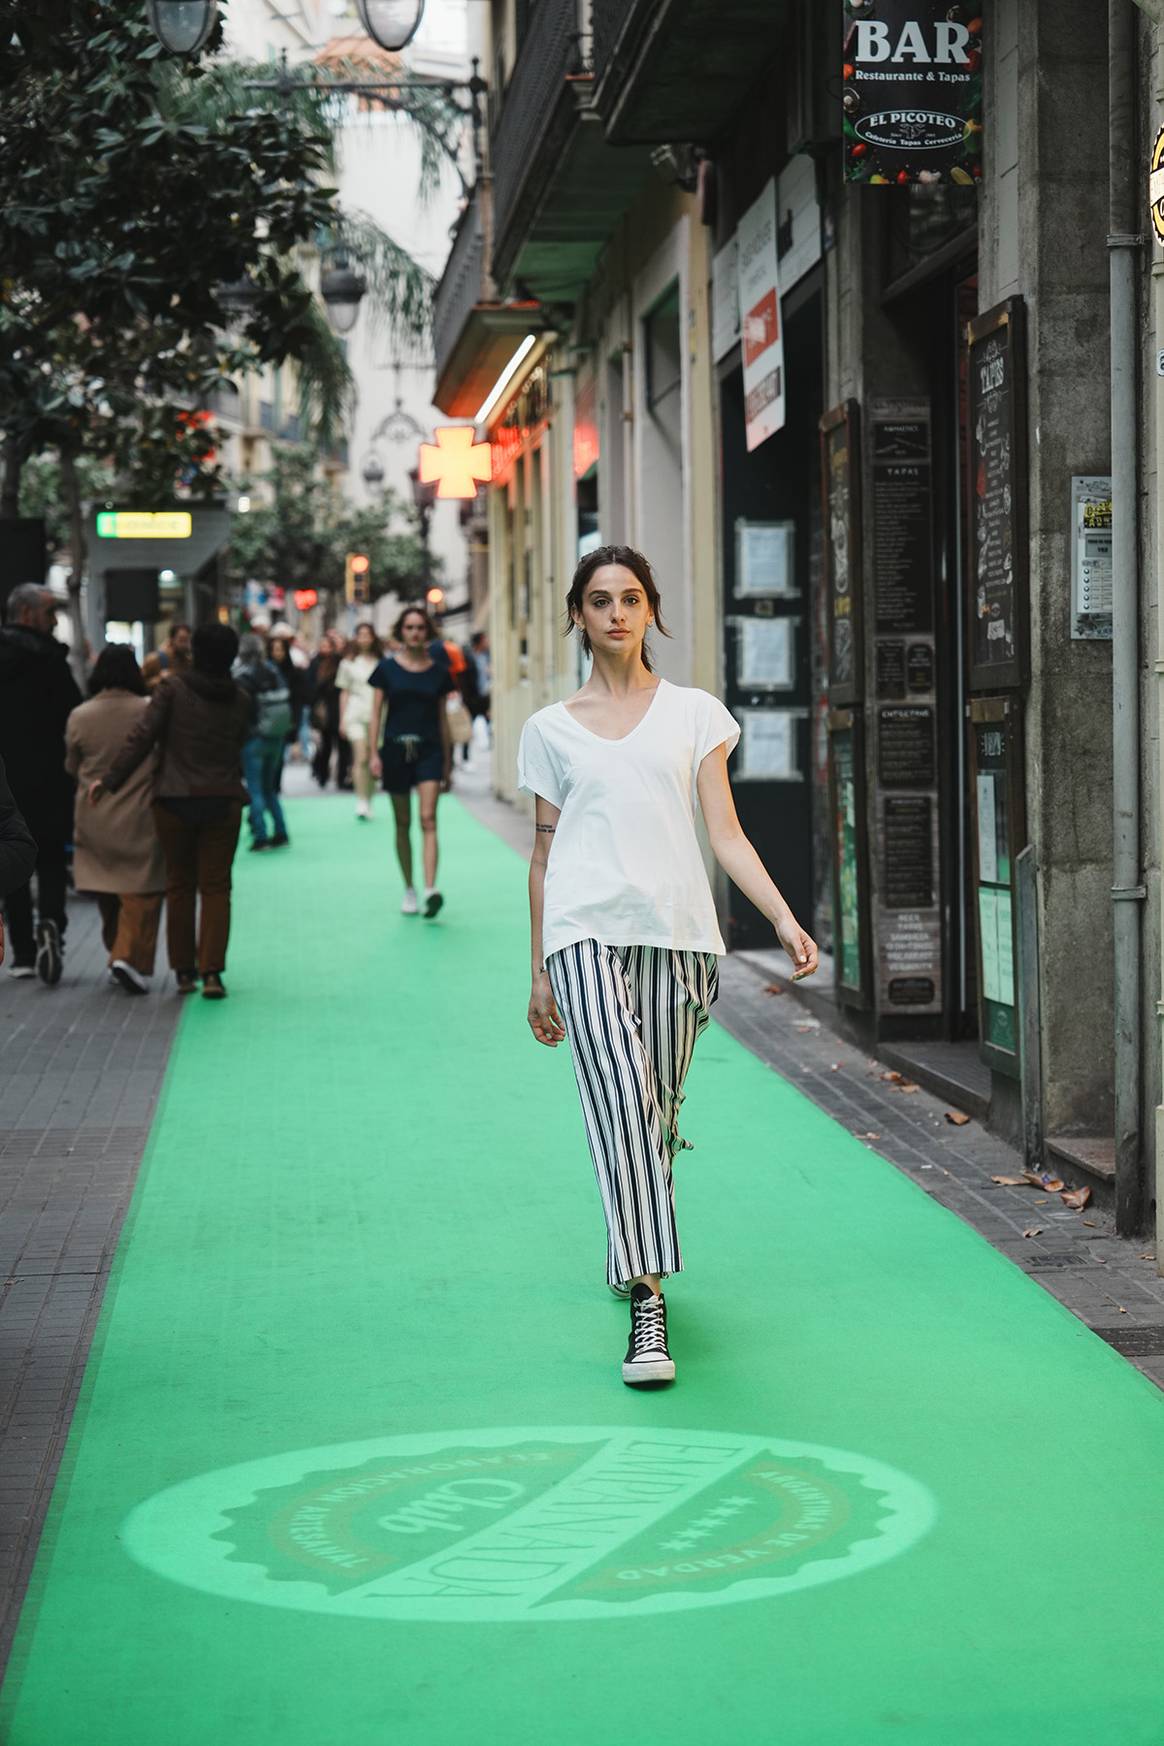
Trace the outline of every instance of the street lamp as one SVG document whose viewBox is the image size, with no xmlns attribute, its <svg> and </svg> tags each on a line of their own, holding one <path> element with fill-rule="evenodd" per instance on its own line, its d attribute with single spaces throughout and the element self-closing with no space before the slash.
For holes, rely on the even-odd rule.
<svg viewBox="0 0 1164 1746">
<path fill-rule="evenodd" d="M 385 477 L 385 466 L 376 451 L 372 451 L 366 456 L 361 469 L 362 477 L 366 485 L 370 488 L 378 488 L 383 485 Z"/>
<path fill-rule="evenodd" d="M 399 52 L 410 42 L 418 29 L 424 14 L 425 0 L 357 0 L 357 9 L 364 29 L 380 47 L 391 52 Z"/>
<path fill-rule="evenodd" d="M 203 47 L 217 22 L 218 14 L 218 0 L 148 0 L 149 21 L 162 47 L 168 54 L 185 57 L 193 56 Z"/>
<path fill-rule="evenodd" d="M 332 265 L 321 274 L 320 292 L 328 311 L 332 326 L 337 333 L 342 335 L 351 331 L 358 317 L 359 307 L 367 287 L 362 277 L 352 270 L 346 252 L 340 251 L 335 255 Z"/>
<path fill-rule="evenodd" d="M 433 508 L 436 500 L 436 486 L 421 481 L 419 469 L 412 469 L 409 473 L 414 504 L 418 513 L 419 527 L 422 546 L 423 582 L 427 590 L 431 575 L 430 522 Z"/>
</svg>

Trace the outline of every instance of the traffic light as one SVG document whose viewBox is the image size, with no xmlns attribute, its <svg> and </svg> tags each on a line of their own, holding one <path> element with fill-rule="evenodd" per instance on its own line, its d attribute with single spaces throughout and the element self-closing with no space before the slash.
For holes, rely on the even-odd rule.
<svg viewBox="0 0 1164 1746">
<path fill-rule="evenodd" d="M 359 553 L 348 553 L 345 560 L 345 600 L 350 605 L 370 603 L 371 595 L 370 560 L 367 555 Z"/>
<path fill-rule="evenodd" d="M 434 616 L 438 616 L 443 612 L 445 604 L 445 591 L 436 584 L 427 589 L 426 599 L 430 611 Z"/>
</svg>

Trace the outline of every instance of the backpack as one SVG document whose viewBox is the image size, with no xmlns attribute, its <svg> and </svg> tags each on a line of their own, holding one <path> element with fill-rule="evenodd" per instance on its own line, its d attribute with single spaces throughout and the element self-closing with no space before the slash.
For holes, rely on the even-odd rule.
<svg viewBox="0 0 1164 1746">
<path fill-rule="evenodd" d="M 266 666 L 261 677 L 264 682 L 256 692 L 256 713 L 255 732 L 265 739 L 283 739 L 290 733 L 293 726 L 289 687 L 283 677 L 274 666 Z"/>
</svg>

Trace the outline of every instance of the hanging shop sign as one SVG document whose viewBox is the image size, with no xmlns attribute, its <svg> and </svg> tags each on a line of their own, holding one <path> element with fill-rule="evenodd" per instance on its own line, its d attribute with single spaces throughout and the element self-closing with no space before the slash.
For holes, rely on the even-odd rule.
<svg viewBox="0 0 1164 1746">
<path fill-rule="evenodd" d="M 970 478 L 972 530 L 969 645 L 971 691 L 1018 689 L 1025 678 L 1027 644 L 1028 566 L 1024 306 L 1021 298 L 1011 298 L 969 324 Z"/>
<path fill-rule="evenodd" d="M 712 268 L 712 343 L 713 359 L 717 363 L 738 343 L 740 336 L 740 308 L 738 274 L 739 237 L 734 235 L 714 257 Z"/>
<path fill-rule="evenodd" d="M 947 0 L 844 0 L 843 101 L 846 180 L 882 185 L 951 182 L 974 186 L 982 174 L 982 15 L 978 4 L 950 5 Z"/>
<path fill-rule="evenodd" d="M 862 695 L 863 666 L 861 588 L 859 407 L 852 399 L 826 413 L 821 420 L 821 459 L 826 588 L 829 634 L 829 702 L 834 706 L 858 703 Z"/>
<path fill-rule="evenodd" d="M 1015 864 L 1026 837 L 1020 709 L 1017 699 L 994 697 L 971 699 L 971 769 L 974 812 L 974 865 L 978 950 L 979 1030 L 981 1056 L 994 1068 L 1018 1078 L 1020 1063 L 1019 1003 L 1016 952 Z"/>
<path fill-rule="evenodd" d="M 843 1005 L 860 1008 L 869 1006 L 869 952 L 867 843 L 862 722 L 859 710 L 831 710 L 828 717 L 829 768 L 829 809 L 832 825 L 833 907 L 833 942 L 837 998 Z"/>
<path fill-rule="evenodd" d="M 187 511 L 146 512 L 128 511 L 98 511 L 96 515 L 96 532 L 99 539 L 135 540 L 144 539 L 189 539 L 193 531 L 193 516 Z"/>
<path fill-rule="evenodd" d="M 930 403 L 917 399 L 876 399 L 869 406 L 869 508 L 872 519 L 871 600 L 874 630 L 876 816 L 878 825 L 877 928 L 878 1008 L 883 1015 L 935 1013 L 942 1009 L 942 945 L 939 843 L 932 455 Z"/>
<path fill-rule="evenodd" d="M 772 178 L 757 201 L 743 214 L 738 229 L 738 282 L 747 450 L 751 452 L 783 427 L 785 420 L 785 382 L 782 322 L 777 245 L 777 216 L 776 183 Z"/>
</svg>

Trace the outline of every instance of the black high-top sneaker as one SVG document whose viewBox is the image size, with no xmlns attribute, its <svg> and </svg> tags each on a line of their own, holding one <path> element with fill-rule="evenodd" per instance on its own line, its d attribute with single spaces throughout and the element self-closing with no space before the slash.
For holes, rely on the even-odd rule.
<svg viewBox="0 0 1164 1746">
<path fill-rule="evenodd" d="M 661 1294 L 657 1295 L 646 1284 L 636 1283 L 630 1291 L 631 1319 L 630 1337 L 622 1371 L 623 1381 L 631 1386 L 674 1381 L 675 1365 L 668 1350 L 665 1300 Z"/>
</svg>

